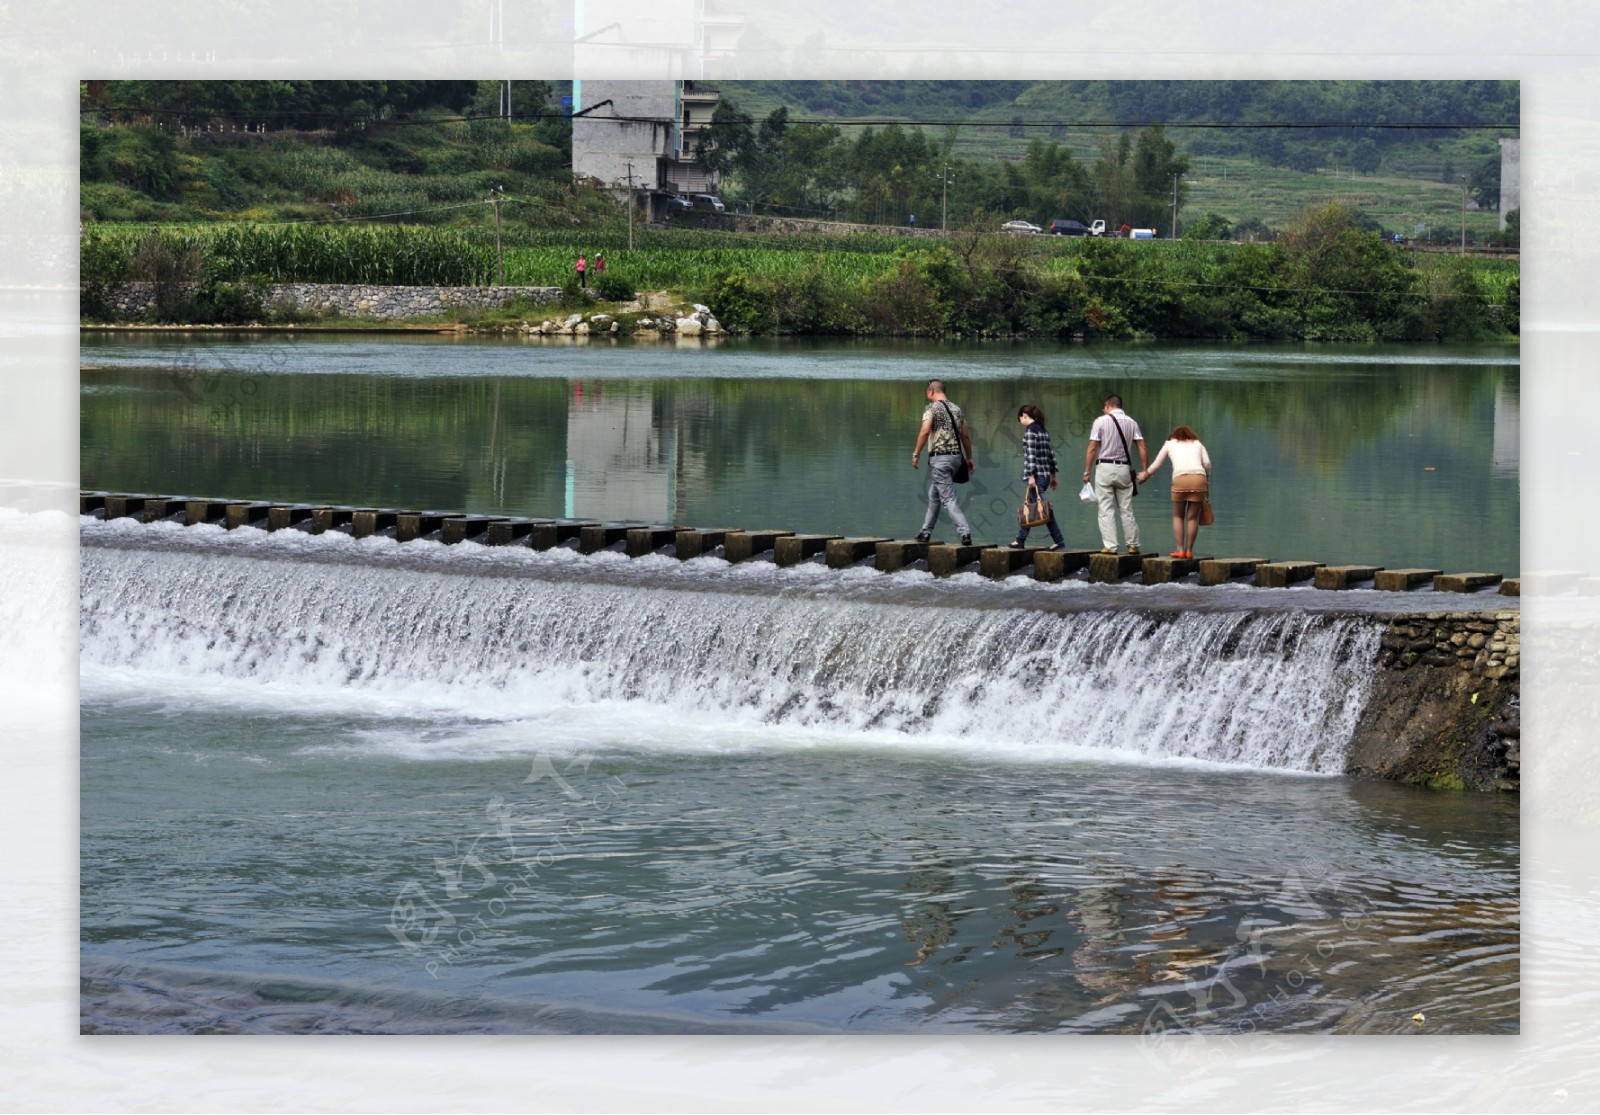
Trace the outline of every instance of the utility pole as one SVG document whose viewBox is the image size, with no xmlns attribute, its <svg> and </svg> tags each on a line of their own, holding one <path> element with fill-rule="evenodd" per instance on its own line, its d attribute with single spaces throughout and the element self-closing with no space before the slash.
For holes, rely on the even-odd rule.
<svg viewBox="0 0 1600 1115">
<path fill-rule="evenodd" d="M 1467 194 L 1467 179 L 1465 175 L 1461 175 L 1462 189 L 1460 246 L 1459 253 L 1464 255 L 1465 251 L 1465 229 Z"/>
<path fill-rule="evenodd" d="M 627 203 L 628 225 L 628 249 L 631 253 L 633 247 L 633 216 L 635 200 L 634 189 L 634 175 L 631 160 L 626 163 L 628 174 L 628 194 Z"/>
<path fill-rule="evenodd" d="M 941 232 L 947 232 L 947 214 L 948 180 L 949 167 L 945 166 L 941 175 L 942 187 L 941 210 Z"/>
<path fill-rule="evenodd" d="M 490 200 L 494 207 L 496 235 L 496 243 L 498 266 L 498 282 L 500 286 L 505 286 L 505 277 L 502 245 L 501 241 L 500 202 L 503 191 L 498 184 L 491 188 Z"/>
<path fill-rule="evenodd" d="M 1172 231 L 1171 238 L 1175 240 L 1178 236 L 1177 209 L 1178 211 L 1178 192 L 1179 174 L 1174 174 L 1173 208 Z"/>
</svg>

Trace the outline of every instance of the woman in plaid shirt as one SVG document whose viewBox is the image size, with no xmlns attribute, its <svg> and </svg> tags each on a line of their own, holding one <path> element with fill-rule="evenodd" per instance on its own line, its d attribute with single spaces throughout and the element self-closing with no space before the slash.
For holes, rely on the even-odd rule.
<svg viewBox="0 0 1600 1115">
<path fill-rule="evenodd" d="M 1058 485 L 1056 460 L 1046 428 L 1042 409 L 1027 403 L 1019 408 L 1018 418 L 1023 427 L 1023 475 L 1031 493 L 1037 489 L 1041 499 L 1044 486 L 1054 490 Z M 1053 543 L 1052 550 L 1065 550 L 1064 538 L 1053 514 L 1047 524 Z M 1012 544 L 1011 548 L 1024 548 L 1030 528 L 1021 528 Z"/>
</svg>

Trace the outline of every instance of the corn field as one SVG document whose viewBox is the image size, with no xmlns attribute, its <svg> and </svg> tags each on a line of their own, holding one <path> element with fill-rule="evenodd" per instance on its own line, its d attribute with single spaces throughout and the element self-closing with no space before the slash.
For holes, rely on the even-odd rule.
<svg viewBox="0 0 1600 1115">
<path fill-rule="evenodd" d="M 206 276 L 223 281 L 301 282 L 388 285 L 481 285 L 495 281 L 496 265 L 494 250 L 453 230 L 400 226 L 260 225 L 220 224 L 164 227 L 154 233 L 174 252 L 200 248 Z M 152 231 L 141 226 L 97 226 L 85 233 L 113 252 L 129 260 Z"/>
</svg>

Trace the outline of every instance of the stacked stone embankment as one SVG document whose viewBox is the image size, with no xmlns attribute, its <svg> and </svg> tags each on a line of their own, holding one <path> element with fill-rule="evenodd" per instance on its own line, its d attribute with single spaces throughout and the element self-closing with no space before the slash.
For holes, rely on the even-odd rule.
<svg viewBox="0 0 1600 1115">
<path fill-rule="evenodd" d="M 487 310 L 503 308 L 515 302 L 552 303 L 561 300 L 562 288 L 543 286 L 405 286 L 293 283 L 277 283 L 260 287 L 263 306 L 272 311 L 328 316 L 332 315 L 387 320 L 440 316 L 461 309 Z M 113 290 L 105 298 L 117 321 L 141 321 L 154 303 L 154 286 L 149 283 L 128 283 Z"/>
<path fill-rule="evenodd" d="M 1352 773 L 1443 788 L 1515 790 L 1520 786 L 1521 614 L 1503 610 L 1477 613 L 1430 612 L 1391 619 L 1381 641 L 1380 671 L 1357 733 L 1349 764 Z"/>
</svg>

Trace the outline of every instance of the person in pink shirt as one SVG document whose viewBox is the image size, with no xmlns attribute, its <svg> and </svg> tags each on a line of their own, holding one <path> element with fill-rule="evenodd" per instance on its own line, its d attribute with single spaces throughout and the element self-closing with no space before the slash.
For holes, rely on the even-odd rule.
<svg viewBox="0 0 1600 1115">
<path fill-rule="evenodd" d="M 586 287 L 587 261 L 584 255 L 580 254 L 576 262 L 576 271 L 581 287 Z"/>
</svg>

